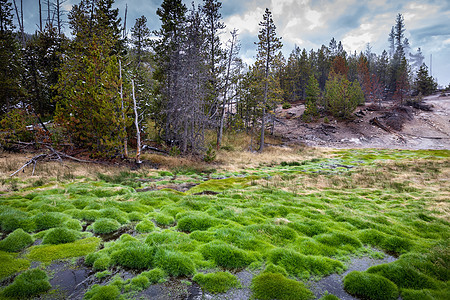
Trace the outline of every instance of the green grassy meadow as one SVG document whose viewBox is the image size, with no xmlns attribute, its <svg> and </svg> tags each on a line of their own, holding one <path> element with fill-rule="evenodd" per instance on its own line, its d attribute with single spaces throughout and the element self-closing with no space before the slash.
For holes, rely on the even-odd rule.
<svg viewBox="0 0 450 300">
<path fill-rule="evenodd" d="M 184 290 L 198 284 L 204 292 L 218 297 L 232 290 L 247 290 L 253 299 L 315 299 L 309 284 L 331 274 L 342 274 L 355 257 L 382 258 L 386 253 L 397 258 L 394 262 L 376 265 L 364 271 L 354 271 L 343 277 L 342 284 L 349 294 L 362 299 L 447 299 L 450 294 L 450 177 L 450 150 L 365 150 L 325 150 L 306 155 L 302 149 L 284 159 L 281 151 L 277 159 L 259 159 L 257 164 L 227 168 L 219 161 L 205 168 L 173 167 L 159 170 L 145 169 L 87 176 L 59 176 L 45 179 L 32 177 L 2 178 L 2 185 L 8 187 L 0 196 L 0 299 L 29 298 L 62 299 L 70 296 L 70 292 L 50 283 L 53 275 L 52 264 L 64 262 L 70 268 L 85 268 L 91 271 L 91 283 L 82 294 L 83 299 L 138 299 L 146 296 L 144 291 L 179 280 Z M 251 284 L 243 284 L 235 274 L 244 271 L 251 273 Z M 323 290 L 324 298 L 337 298 Z"/>
</svg>

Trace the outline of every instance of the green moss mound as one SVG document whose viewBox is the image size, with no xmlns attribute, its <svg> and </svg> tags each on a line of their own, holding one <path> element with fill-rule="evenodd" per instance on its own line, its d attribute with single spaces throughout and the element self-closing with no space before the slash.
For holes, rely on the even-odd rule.
<svg viewBox="0 0 450 300">
<path fill-rule="evenodd" d="M 151 283 L 148 277 L 142 274 L 139 275 L 131 279 L 130 286 L 131 286 L 131 290 L 139 291 L 143 290 L 147 288 L 151 285 Z"/>
<path fill-rule="evenodd" d="M 102 286 L 95 284 L 91 289 L 86 292 L 83 299 L 88 300 L 110 300 L 119 299 L 121 293 L 118 287 L 114 285 Z"/>
<path fill-rule="evenodd" d="M 332 294 L 328 294 L 326 291 L 326 295 L 325 293 L 319 300 L 338 300 L 340 299 L 336 296 Z"/>
<path fill-rule="evenodd" d="M 69 229 L 77 231 L 81 231 L 82 230 L 82 226 L 79 220 L 73 219 L 68 219 L 63 225 Z"/>
<path fill-rule="evenodd" d="M 146 219 L 140 222 L 136 225 L 135 230 L 140 233 L 146 233 L 154 231 L 156 227 L 155 226 L 153 222 L 149 220 Z"/>
<path fill-rule="evenodd" d="M 35 214 L 34 221 L 36 225 L 36 229 L 39 231 L 48 229 L 61 226 L 61 224 L 69 218 L 67 215 L 57 212 L 47 212 L 43 213 L 40 213 L 36 215 Z"/>
<path fill-rule="evenodd" d="M 149 271 L 145 271 L 140 274 L 147 276 L 146 277 L 149 279 L 150 283 L 154 284 L 157 283 L 162 282 L 167 275 L 161 268 L 156 268 Z"/>
<path fill-rule="evenodd" d="M 32 217 L 31 219 L 28 213 L 15 209 L 11 208 L 7 208 L 0 213 L 0 226 L 3 232 L 11 232 L 17 229 L 21 228 L 25 231 L 30 232 L 35 230 L 36 226 Z"/>
<path fill-rule="evenodd" d="M 228 272 L 218 272 L 214 273 L 204 274 L 202 273 L 198 273 L 193 277 L 193 281 L 197 282 L 203 289 L 209 292 L 214 293 L 223 293 L 234 287 L 239 287 L 239 282 L 237 277 Z"/>
<path fill-rule="evenodd" d="M 124 246 L 119 250 L 117 250 L 111 253 L 111 258 L 113 264 L 122 266 L 127 268 L 136 269 L 150 269 L 153 265 L 153 257 L 155 252 L 154 248 L 142 243 L 133 243 Z"/>
<path fill-rule="evenodd" d="M 282 267 L 277 265 L 272 264 L 274 263 L 268 263 L 263 272 L 268 273 L 275 273 L 280 274 L 287 277 L 288 275 L 287 271 Z"/>
<path fill-rule="evenodd" d="M 291 299 L 302 300 L 313 299 L 314 297 L 313 293 L 307 289 L 303 283 L 287 278 L 280 274 L 274 273 L 263 273 L 253 278 L 251 288 L 253 292 L 253 296 L 257 299 L 266 300 L 276 299 L 283 300 L 293 300 Z"/>
<path fill-rule="evenodd" d="M 175 220 L 172 216 L 164 214 L 159 213 L 155 215 L 155 220 L 158 225 L 168 226 L 174 224 Z"/>
<path fill-rule="evenodd" d="M 63 227 L 59 227 L 49 230 L 44 236 L 42 242 L 42 244 L 59 244 L 70 243 L 76 241 L 80 236 L 80 232 Z"/>
<path fill-rule="evenodd" d="M 428 276 L 423 274 L 405 262 L 399 261 L 394 262 L 371 267 L 366 272 L 380 275 L 390 280 L 395 283 L 398 287 L 402 288 L 417 289 L 434 289 L 438 288 L 437 282 Z"/>
<path fill-rule="evenodd" d="M 17 254 L 0 251 L 0 260 L 1 264 L 0 271 L 0 280 L 1 280 L 18 272 L 24 270 L 28 269 L 30 267 L 30 263 L 28 260 L 24 259 L 16 259 Z"/>
<path fill-rule="evenodd" d="M 319 235 L 313 238 L 315 239 L 319 242 L 326 245 L 335 247 L 348 251 L 352 252 L 361 247 L 362 245 L 360 241 L 356 238 L 344 233 L 332 232 L 334 233 L 323 234 Z"/>
<path fill-rule="evenodd" d="M 94 222 L 92 227 L 94 232 L 94 233 L 101 234 L 105 234 L 113 232 L 119 229 L 121 225 L 120 224 L 119 222 L 114 219 L 108 218 L 100 218 Z"/>
<path fill-rule="evenodd" d="M 94 270 L 98 271 L 99 270 L 104 270 L 108 269 L 111 265 L 111 259 L 107 253 L 103 252 L 94 252 L 89 254 L 88 254 L 85 259 L 85 263 L 87 266 L 91 266 Z"/>
<path fill-rule="evenodd" d="M 16 229 L 16 230 L 9 234 L 5 239 L 0 241 L 0 251 L 14 252 L 18 252 L 32 244 L 34 241 L 31 235 L 25 232 L 21 229 Z"/>
<path fill-rule="evenodd" d="M 226 268 L 238 268 L 245 267 L 252 263 L 256 259 L 251 255 L 245 251 L 236 247 L 220 242 L 212 242 L 203 246 L 200 250 L 204 258 L 208 260 L 211 259 L 219 266 Z"/>
<path fill-rule="evenodd" d="M 205 214 L 191 214 L 193 215 L 188 215 L 183 217 L 178 221 L 178 225 L 177 226 L 180 231 L 189 232 L 191 232 L 197 230 L 206 230 L 211 227 L 218 226 L 216 225 L 220 224 L 220 220 Z"/>
<path fill-rule="evenodd" d="M 195 271 L 195 266 L 191 259 L 187 256 L 181 253 L 173 251 L 164 250 L 160 250 L 156 252 L 154 260 L 154 264 L 158 267 L 162 269 L 168 274 L 172 276 L 192 275 Z"/>
<path fill-rule="evenodd" d="M 399 294 L 397 286 L 391 281 L 379 275 L 363 272 L 353 271 L 346 275 L 343 282 L 345 290 L 352 295 L 363 298 L 373 300 L 394 300 L 398 298 Z"/>
<path fill-rule="evenodd" d="M 307 278 L 311 275 L 325 276 L 334 273 L 339 273 L 346 267 L 339 261 L 321 256 L 309 256 L 301 254 L 295 251 L 281 248 L 272 250 L 269 254 L 269 261 L 276 265 L 284 267 L 289 274 L 296 277 Z"/>
<path fill-rule="evenodd" d="M 44 262 L 50 262 L 54 260 L 61 259 L 84 256 L 90 253 L 95 251 L 98 247 L 102 239 L 95 237 L 91 237 L 79 240 L 72 243 L 61 244 L 55 245 L 42 245 L 34 246 L 30 247 L 28 254 L 25 256 L 29 259 Z"/>
<path fill-rule="evenodd" d="M 48 291 L 51 287 L 50 283 L 49 283 L 47 274 L 43 271 L 39 269 L 32 269 L 21 274 L 16 277 L 13 283 L 6 287 L 0 294 L 5 297 L 26 299 L 41 293 Z"/>
<path fill-rule="evenodd" d="M 411 241 L 407 239 L 396 236 L 390 236 L 386 238 L 379 244 L 381 248 L 386 251 L 397 255 L 405 253 L 411 250 L 411 249 L 413 245 Z"/>
</svg>

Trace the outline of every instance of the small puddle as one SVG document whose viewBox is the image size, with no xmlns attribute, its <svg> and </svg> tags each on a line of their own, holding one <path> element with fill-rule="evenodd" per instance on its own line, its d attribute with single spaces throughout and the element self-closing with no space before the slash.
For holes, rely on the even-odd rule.
<svg viewBox="0 0 450 300">
<path fill-rule="evenodd" d="M 343 280 L 346 275 L 352 271 L 366 271 L 369 267 L 377 265 L 382 264 L 393 262 L 397 260 L 395 257 L 387 254 L 386 253 L 384 259 L 374 259 L 367 257 L 357 258 L 353 258 L 348 268 L 344 273 L 340 274 L 333 274 L 329 276 L 325 277 L 318 281 L 312 281 L 308 282 L 310 289 L 315 295 L 318 299 L 322 296 L 327 292 L 336 296 L 342 300 L 357 300 L 358 298 L 353 297 L 344 290 L 343 285 Z"/>
</svg>

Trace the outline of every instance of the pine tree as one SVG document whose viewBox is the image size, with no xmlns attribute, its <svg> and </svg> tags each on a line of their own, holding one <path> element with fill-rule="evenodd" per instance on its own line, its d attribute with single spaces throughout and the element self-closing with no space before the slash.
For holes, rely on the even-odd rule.
<svg viewBox="0 0 450 300">
<path fill-rule="evenodd" d="M 78 5 L 74 5 L 69 15 L 69 23 L 75 36 L 70 45 L 68 52 L 60 70 L 60 76 L 57 86 L 58 93 L 55 121 L 63 127 L 73 143 L 77 146 L 87 148 L 92 151 L 93 156 L 110 157 L 120 152 L 123 139 L 121 127 L 123 126 L 121 110 L 121 100 L 119 96 L 119 84 L 120 84 L 118 59 L 116 55 L 119 36 L 117 27 L 118 23 L 116 18 L 118 11 L 112 8 L 112 1 L 105 0 L 95 1 L 84 0 Z"/>
<path fill-rule="evenodd" d="M 260 29 L 258 37 L 259 38 L 258 47 L 258 52 L 257 56 L 258 60 L 258 65 L 263 68 L 264 80 L 264 96 L 262 106 L 262 120 L 259 151 L 262 152 L 264 148 L 264 140 L 266 116 L 266 107 L 268 100 L 269 92 L 269 80 L 271 68 L 276 54 L 282 47 L 281 39 L 276 36 L 276 27 L 274 24 L 272 14 L 267 7 L 263 16 L 263 21 L 259 22 Z"/>
<path fill-rule="evenodd" d="M 306 90 L 306 99 L 305 106 L 304 119 L 308 120 L 312 117 L 316 117 L 319 115 L 318 110 L 318 106 L 320 94 L 320 89 L 317 80 L 314 75 L 310 75 L 309 79 L 308 80 L 308 84 Z"/>
<path fill-rule="evenodd" d="M 147 20 L 145 16 L 142 16 L 137 19 L 135 24 L 131 30 L 131 42 L 134 48 L 134 51 L 136 55 L 136 63 L 138 67 L 140 67 L 143 53 L 150 45 L 150 31 L 147 26 Z"/>
<path fill-rule="evenodd" d="M 6 113 L 22 100 L 25 95 L 24 89 L 22 88 L 20 74 L 23 73 L 19 48 L 17 40 L 13 32 L 15 28 L 13 24 L 13 19 L 11 3 L 6 0 L 0 0 L 0 115 Z"/>
<path fill-rule="evenodd" d="M 435 92 L 437 88 L 437 84 L 433 78 L 433 77 L 429 76 L 427 66 L 424 64 L 422 64 L 417 72 L 416 79 L 414 83 L 414 95 L 422 94 L 424 96 L 430 95 Z"/>
</svg>

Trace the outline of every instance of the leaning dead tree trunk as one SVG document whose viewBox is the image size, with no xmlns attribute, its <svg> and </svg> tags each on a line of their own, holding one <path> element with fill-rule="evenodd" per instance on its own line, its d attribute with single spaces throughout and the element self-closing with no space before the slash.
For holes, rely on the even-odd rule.
<svg viewBox="0 0 450 300">
<path fill-rule="evenodd" d="M 225 107 L 227 104 L 227 95 L 230 75 L 231 63 L 233 59 L 234 49 L 236 41 L 237 31 L 235 28 L 231 33 L 232 37 L 227 65 L 227 71 L 225 79 L 224 93 L 222 106 L 221 108 L 221 112 L 219 128 L 217 136 L 217 149 L 220 149 L 223 133 L 224 122 L 225 116 Z"/>
<path fill-rule="evenodd" d="M 137 134 L 137 141 L 136 158 L 136 162 L 138 165 L 141 164 L 140 156 L 141 154 L 141 146 L 140 133 L 138 121 L 138 116 L 136 100 L 135 95 L 134 80 L 132 80 L 132 90 L 134 109 L 135 119 L 135 123 Z"/>
<path fill-rule="evenodd" d="M 122 116 L 123 126 L 124 142 L 123 140 L 124 145 L 123 154 L 124 158 L 127 158 L 128 156 L 127 136 L 126 127 L 126 122 L 124 108 L 123 91 L 122 72 L 121 64 L 121 60 L 119 60 L 119 66 L 120 84 L 120 88 L 121 106 Z"/>
</svg>

